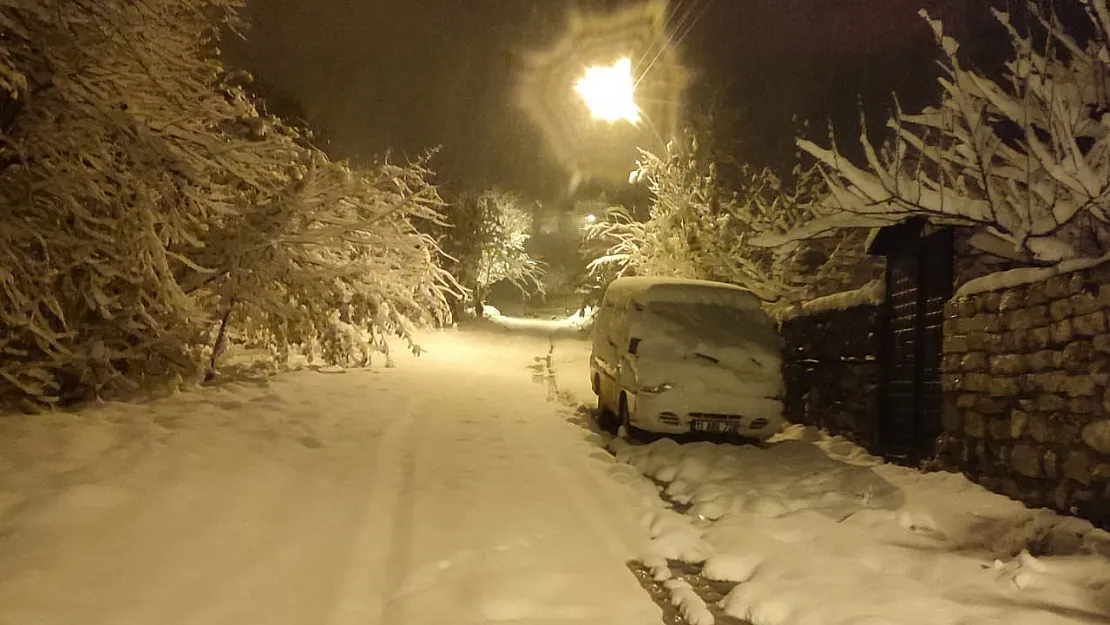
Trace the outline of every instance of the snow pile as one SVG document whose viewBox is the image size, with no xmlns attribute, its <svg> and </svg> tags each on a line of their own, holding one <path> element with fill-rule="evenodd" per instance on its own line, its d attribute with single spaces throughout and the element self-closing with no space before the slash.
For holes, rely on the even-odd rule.
<svg viewBox="0 0 1110 625">
<path fill-rule="evenodd" d="M 592 326 L 597 310 L 595 307 L 587 306 L 582 309 L 577 311 L 567 318 L 566 323 L 582 330 L 588 330 Z"/>
<path fill-rule="evenodd" d="M 794 425 L 764 448 L 698 443 L 681 445 L 669 438 L 638 447 L 617 439 L 610 443 L 618 459 L 665 486 L 667 499 L 689 507 L 685 515 L 671 510 L 658 511 L 648 519 L 656 557 L 704 564 L 703 576 L 738 583 L 721 604 L 728 614 L 760 625 L 877 623 L 936 625 L 958 623 L 1023 623 L 1045 625 L 1110 621 L 1110 535 L 1086 522 L 1044 510 L 1034 510 L 975 485 L 959 474 L 922 473 L 884 463 L 841 437 L 830 437 L 810 428 Z M 687 590 L 675 586 L 671 596 L 681 598 Z"/>
<path fill-rule="evenodd" d="M 577 311 L 573 314 L 563 319 L 539 319 L 512 317 L 501 314 L 497 309 L 486 305 L 486 320 L 506 330 L 517 331 L 537 332 L 550 334 L 587 333 L 592 328 L 596 309 L 588 307 L 583 311 Z"/>
<path fill-rule="evenodd" d="M 680 608 L 680 612 L 688 625 L 714 625 L 715 620 L 704 602 L 689 583 L 683 580 L 672 579 L 665 582 L 664 587 L 670 592 L 672 604 Z"/>
</svg>

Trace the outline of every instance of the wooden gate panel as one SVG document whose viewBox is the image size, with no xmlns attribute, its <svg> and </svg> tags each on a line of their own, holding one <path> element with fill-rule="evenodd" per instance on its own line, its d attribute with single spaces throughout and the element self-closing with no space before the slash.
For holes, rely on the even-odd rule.
<svg viewBox="0 0 1110 625">
<path fill-rule="evenodd" d="M 953 293 L 954 265 L 954 247 L 951 230 L 946 230 L 930 235 L 922 240 L 921 253 L 921 274 L 920 371 L 919 403 L 916 447 L 927 457 L 933 457 L 935 450 L 935 441 L 942 432 L 943 393 L 941 388 L 944 308 Z"/>
<path fill-rule="evenodd" d="M 934 454 L 936 437 L 940 434 L 943 399 L 941 388 L 941 372 L 944 307 L 952 292 L 953 266 L 952 232 L 945 230 L 920 238 L 904 238 L 898 247 L 887 252 L 886 294 L 887 325 L 884 352 L 885 366 L 879 440 L 882 454 L 891 459 L 906 462 L 917 462 Z"/>
<path fill-rule="evenodd" d="M 887 317 L 889 326 L 885 357 L 887 362 L 882 420 L 880 426 L 880 442 L 883 454 L 893 457 L 907 456 L 912 452 L 914 441 L 917 383 L 916 369 L 917 365 L 918 339 L 917 323 L 918 313 L 917 259 L 916 254 L 907 254 L 889 259 L 887 274 Z"/>
</svg>

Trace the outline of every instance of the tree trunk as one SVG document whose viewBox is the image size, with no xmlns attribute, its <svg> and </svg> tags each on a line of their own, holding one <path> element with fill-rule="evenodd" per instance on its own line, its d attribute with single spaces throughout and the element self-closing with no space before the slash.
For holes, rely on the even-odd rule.
<svg viewBox="0 0 1110 625">
<path fill-rule="evenodd" d="M 220 326 L 213 346 L 208 369 L 205 374 L 204 381 L 211 381 L 216 375 L 216 364 L 218 357 L 224 349 L 224 345 L 226 341 L 226 334 L 230 316 L 236 301 L 233 297 L 229 302 L 221 318 Z"/>
<path fill-rule="evenodd" d="M 480 291 L 476 290 L 475 293 L 474 309 L 476 317 L 479 319 L 483 319 L 485 317 L 484 310 L 484 306 L 483 297 Z"/>
</svg>

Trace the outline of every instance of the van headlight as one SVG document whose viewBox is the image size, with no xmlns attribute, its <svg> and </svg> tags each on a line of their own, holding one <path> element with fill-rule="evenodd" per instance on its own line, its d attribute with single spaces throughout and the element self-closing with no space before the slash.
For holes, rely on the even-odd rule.
<svg viewBox="0 0 1110 625">
<path fill-rule="evenodd" d="M 658 394 L 667 391 L 676 387 L 678 385 L 671 383 L 663 383 L 658 385 L 641 387 L 640 392 L 648 394 Z"/>
</svg>

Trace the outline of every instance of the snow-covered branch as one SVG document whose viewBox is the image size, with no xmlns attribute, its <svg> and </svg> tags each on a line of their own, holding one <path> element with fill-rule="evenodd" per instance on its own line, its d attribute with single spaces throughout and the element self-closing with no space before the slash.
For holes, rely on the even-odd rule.
<svg viewBox="0 0 1110 625">
<path fill-rule="evenodd" d="M 647 181 L 654 200 L 647 221 L 636 221 L 626 209 L 610 210 L 605 220 L 588 228 L 591 239 L 608 241 L 610 247 L 590 264 L 591 271 L 621 274 L 658 275 L 722 281 L 745 286 L 766 301 L 787 303 L 833 289 L 851 288 L 868 280 L 875 263 L 862 258 L 862 235 L 817 233 L 801 242 L 785 237 L 780 244 L 756 244 L 788 233 L 813 220 L 813 207 L 820 181 L 817 169 L 796 168 L 788 184 L 768 170 L 755 171 L 744 169 L 738 189 L 724 189 L 713 159 L 689 132 L 683 145 L 672 144 L 663 158 L 644 151 L 637 176 Z"/>
<path fill-rule="evenodd" d="M 893 133 L 891 145 L 881 156 L 864 133 L 860 134 L 866 161 L 862 166 L 852 163 L 835 149 L 800 140 L 797 145 L 822 163 L 830 192 L 821 215 L 786 238 L 799 238 L 846 225 L 882 225 L 913 215 L 925 216 L 935 223 L 974 226 L 999 238 L 1036 261 L 1052 263 L 1071 258 L 1102 256 L 1110 247 L 1107 206 L 1110 196 L 1110 136 L 1104 119 L 1110 108 L 1110 55 L 1106 0 L 1090 0 L 1088 13 L 1096 36 L 1082 42 L 1068 32 L 1054 15 L 1042 13 L 1033 1 L 1029 6 L 1039 25 L 1039 35 L 1020 33 L 1003 11 L 994 14 L 1010 35 L 1012 51 L 1003 76 L 997 80 L 963 66 L 957 57 L 958 42 L 945 34 L 941 23 L 923 14 L 933 30 L 944 59 L 941 104 L 914 115 L 899 113 L 887 124 Z"/>
</svg>

